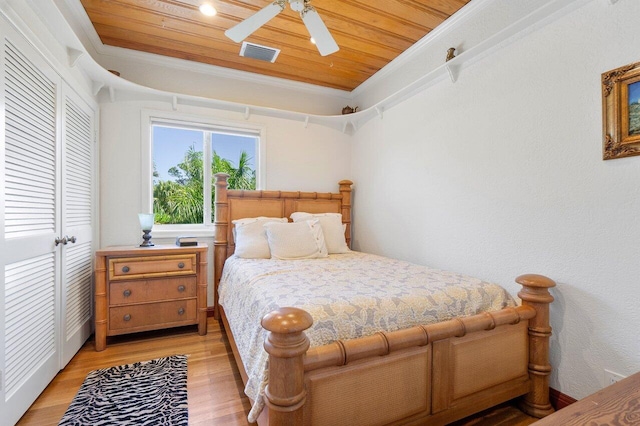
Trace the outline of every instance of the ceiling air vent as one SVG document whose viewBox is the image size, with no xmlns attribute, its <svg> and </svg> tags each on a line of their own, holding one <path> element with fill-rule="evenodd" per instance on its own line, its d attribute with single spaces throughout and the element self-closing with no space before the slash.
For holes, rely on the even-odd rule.
<svg viewBox="0 0 640 426">
<path fill-rule="evenodd" d="M 277 57 L 280 52 L 280 49 L 277 49 L 246 42 L 243 42 L 240 53 L 240 56 L 271 62 L 274 63 Z"/>
</svg>

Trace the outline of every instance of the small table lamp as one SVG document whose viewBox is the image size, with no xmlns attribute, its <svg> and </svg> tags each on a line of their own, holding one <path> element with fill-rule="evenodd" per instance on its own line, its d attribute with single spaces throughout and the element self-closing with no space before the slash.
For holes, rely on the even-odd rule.
<svg viewBox="0 0 640 426">
<path fill-rule="evenodd" d="M 155 245 L 150 241 L 152 237 L 151 237 L 150 233 L 153 227 L 154 221 L 154 215 L 152 212 L 151 214 L 139 213 L 139 219 L 141 228 L 143 232 L 143 238 L 144 242 L 139 247 L 150 247 Z"/>
</svg>

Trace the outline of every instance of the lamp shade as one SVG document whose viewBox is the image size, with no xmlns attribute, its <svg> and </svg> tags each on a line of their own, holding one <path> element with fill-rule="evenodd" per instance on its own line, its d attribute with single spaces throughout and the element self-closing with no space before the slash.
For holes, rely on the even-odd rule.
<svg viewBox="0 0 640 426">
<path fill-rule="evenodd" d="M 154 221 L 154 214 L 138 213 L 141 229 L 144 231 L 151 231 L 153 227 Z"/>
</svg>

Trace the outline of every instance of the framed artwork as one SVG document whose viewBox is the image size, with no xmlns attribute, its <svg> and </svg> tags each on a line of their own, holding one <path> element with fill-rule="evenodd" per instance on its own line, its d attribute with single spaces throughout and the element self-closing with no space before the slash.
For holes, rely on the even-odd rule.
<svg viewBox="0 0 640 426">
<path fill-rule="evenodd" d="M 627 65 L 602 74 L 603 124 L 603 160 L 619 158 L 630 156 L 640 155 L 640 62 Z"/>
</svg>

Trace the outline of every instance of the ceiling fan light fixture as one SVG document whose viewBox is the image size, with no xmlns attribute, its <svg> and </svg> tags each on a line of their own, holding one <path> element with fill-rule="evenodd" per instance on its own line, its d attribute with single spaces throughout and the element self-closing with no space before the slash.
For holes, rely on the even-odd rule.
<svg viewBox="0 0 640 426">
<path fill-rule="evenodd" d="M 302 12 L 305 8 L 305 2 L 302 0 L 289 0 L 290 8 L 295 11 L 298 12 Z"/>
<path fill-rule="evenodd" d="M 200 12 L 204 15 L 209 17 L 214 16 L 218 13 L 217 12 L 213 5 L 209 3 L 204 3 L 199 6 L 199 8 Z"/>
</svg>

